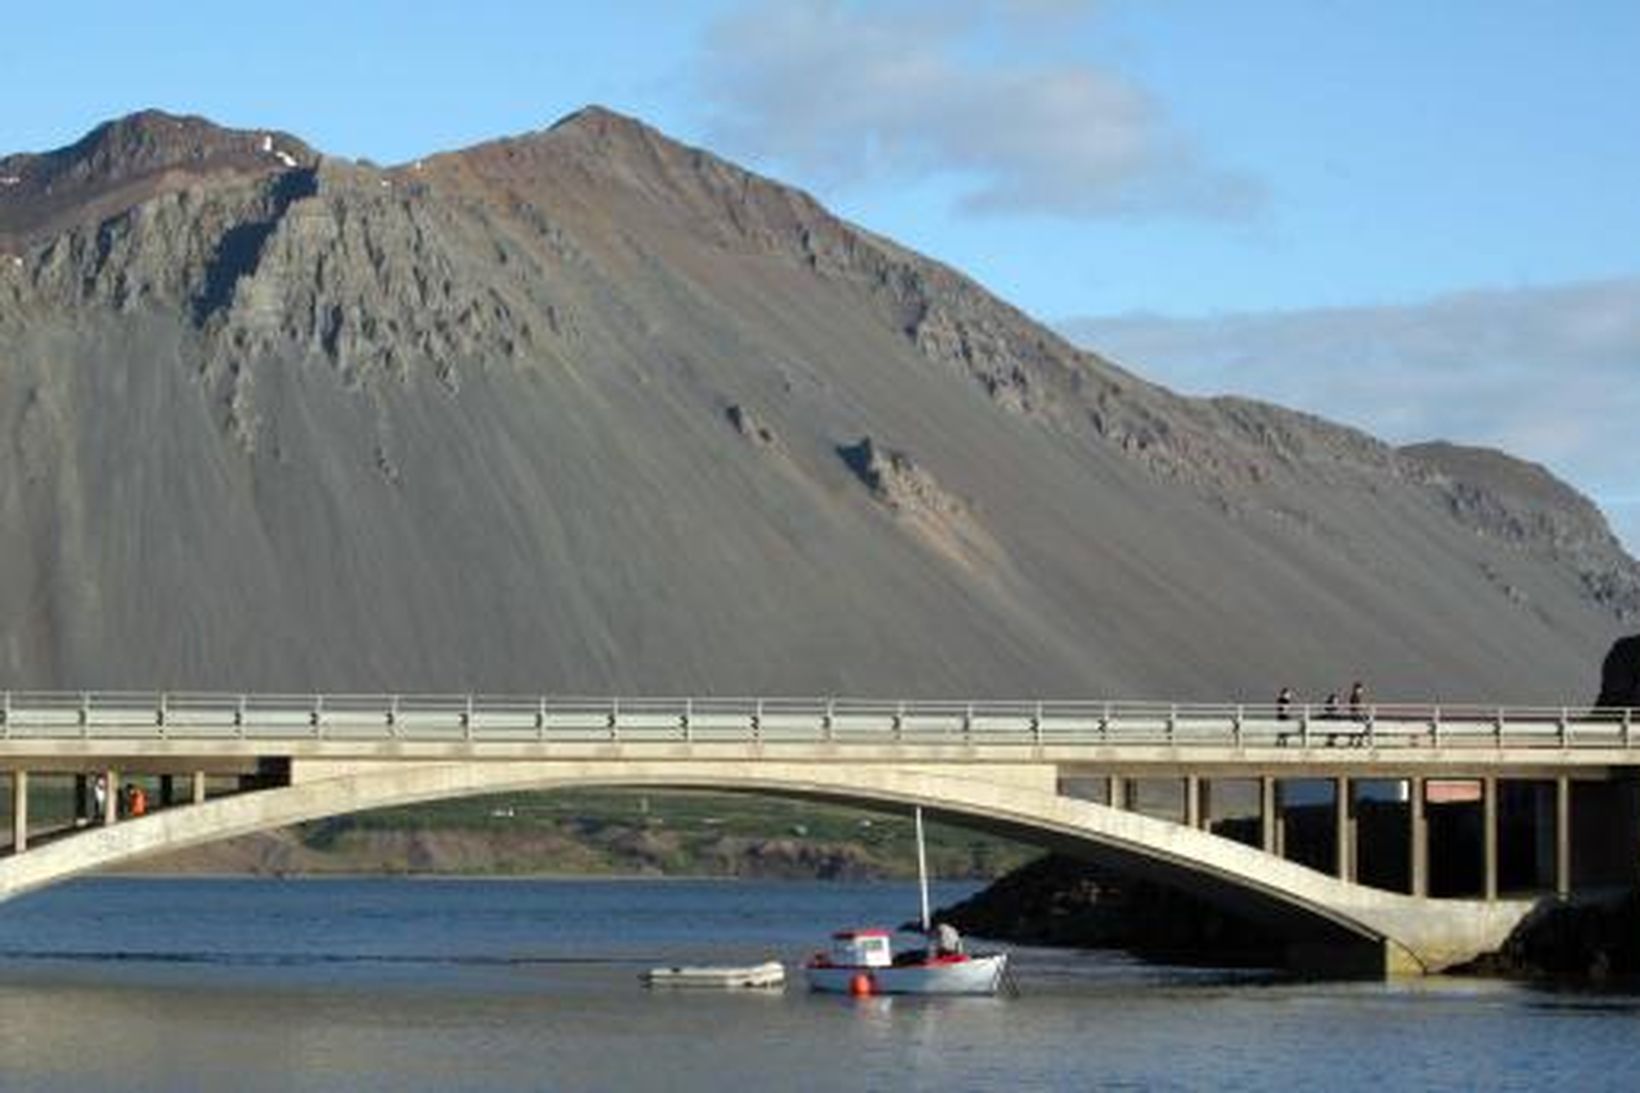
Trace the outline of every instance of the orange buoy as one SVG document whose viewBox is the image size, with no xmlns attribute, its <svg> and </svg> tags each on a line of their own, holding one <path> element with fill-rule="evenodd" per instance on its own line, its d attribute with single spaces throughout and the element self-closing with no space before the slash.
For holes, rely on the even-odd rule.
<svg viewBox="0 0 1640 1093">
<path fill-rule="evenodd" d="M 872 977 L 866 973 L 857 973 L 849 980 L 849 992 L 852 997 L 870 997 L 874 992 L 874 983 Z"/>
</svg>

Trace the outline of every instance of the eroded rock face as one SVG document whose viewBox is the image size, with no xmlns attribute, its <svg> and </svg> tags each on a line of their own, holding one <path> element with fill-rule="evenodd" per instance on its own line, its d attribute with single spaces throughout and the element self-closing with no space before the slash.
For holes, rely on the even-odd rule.
<svg viewBox="0 0 1640 1093">
<path fill-rule="evenodd" d="M 1460 523 L 1513 549 L 1560 562 L 1577 575 L 1591 597 L 1625 620 L 1640 618 L 1640 568 L 1626 555 L 1597 506 L 1542 467 L 1499 452 L 1443 443 L 1428 443 L 1399 449 L 1416 479 L 1432 490 Z"/>
<path fill-rule="evenodd" d="M 1640 708 L 1640 634 L 1620 639 L 1614 643 L 1603 662 L 1600 694 L 1595 704 L 1604 707 Z"/>
</svg>

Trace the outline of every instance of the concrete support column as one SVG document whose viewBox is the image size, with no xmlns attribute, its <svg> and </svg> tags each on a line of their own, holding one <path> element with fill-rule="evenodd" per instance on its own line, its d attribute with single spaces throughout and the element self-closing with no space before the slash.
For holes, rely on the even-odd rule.
<svg viewBox="0 0 1640 1093">
<path fill-rule="evenodd" d="M 1498 780 L 1496 776 L 1485 776 L 1481 781 L 1483 812 L 1483 898 L 1489 901 L 1496 901 L 1498 894 Z"/>
<path fill-rule="evenodd" d="M 76 827 L 92 821 L 89 793 L 89 780 L 86 774 L 75 774 L 74 779 L 74 818 Z"/>
<path fill-rule="evenodd" d="M 1261 846 L 1265 853 L 1276 855 L 1281 853 L 1280 841 L 1278 837 L 1280 822 L 1278 810 L 1277 783 L 1275 777 L 1266 775 L 1260 778 L 1260 798 Z"/>
<path fill-rule="evenodd" d="M 1335 859 L 1336 873 L 1339 878 L 1348 881 L 1354 880 L 1354 834 L 1355 830 L 1354 811 L 1351 806 L 1352 786 L 1349 777 L 1339 777 L 1335 780 L 1335 839 L 1336 855 Z"/>
<path fill-rule="evenodd" d="M 118 818 L 119 797 L 120 791 L 119 772 L 114 770 L 104 770 L 103 775 L 106 792 L 104 796 L 102 822 L 108 825 L 115 823 Z"/>
<path fill-rule="evenodd" d="M 1125 780 L 1120 776 L 1112 775 L 1107 778 L 1107 799 L 1111 808 L 1122 809 L 1127 808 Z"/>
<path fill-rule="evenodd" d="M 203 804 L 206 800 L 206 777 L 204 771 L 194 771 L 191 776 L 192 788 L 192 800 L 194 804 Z"/>
<path fill-rule="evenodd" d="M 1196 775 L 1189 775 L 1185 777 L 1184 794 L 1184 821 L 1186 826 L 1195 829 L 1202 827 L 1202 779 Z"/>
<path fill-rule="evenodd" d="M 28 786 L 29 776 L 27 770 L 15 770 L 12 776 L 12 824 L 13 828 L 12 845 L 13 853 L 20 853 L 27 849 L 28 839 Z"/>
<path fill-rule="evenodd" d="M 1424 897 L 1429 894 L 1429 846 L 1425 791 L 1425 779 L 1420 776 L 1407 779 L 1408 789 L 1411 890 L 1413 896 Z"/>
<path fill-rule="evenodd" d="M 1556 894 L 1562 898 L 1569 896 L 1571 891 L 1571 815 L 1570 800 L 1571 782 L 1567 776 L 1561 775 L 1555 779 L 1555 848 Z"/>
<path fill-rule="evenodd" d="M 160 802 L 162 807 L 170 807 L 174 802 L 174 776 L 169 774 L 161 774 L 160 779 Z"/>
</svg>

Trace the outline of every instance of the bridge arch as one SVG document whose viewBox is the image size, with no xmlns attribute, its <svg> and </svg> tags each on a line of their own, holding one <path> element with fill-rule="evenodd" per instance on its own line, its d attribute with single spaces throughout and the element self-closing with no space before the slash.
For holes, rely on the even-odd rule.
<svg viewBox="0 0 1640 1093">
<path fill-rule="evenodd" d="M 940 815 L 1185 889 L 1281 931 L 1300 948 L 1299 962 L 1378 971 L 1434 971 L 1497 948 L 1533 905 L 1529 901 L 1425 900 L 1355 885 L 1194 828 L 1057 794 L 1038 765 L 874 764 L 854 766 L 762 760 L 650 761 L 585 759 L 570 761 L 470 761 L 305 763 L 289 785 L 217 798 L 74 833 L 0 861 L 0 899 L 150 855 L 353 812 L 488 794 L 576 787 L 613 787 L 729 790 L 892 808 L 919 806 Z"/>
</svg>

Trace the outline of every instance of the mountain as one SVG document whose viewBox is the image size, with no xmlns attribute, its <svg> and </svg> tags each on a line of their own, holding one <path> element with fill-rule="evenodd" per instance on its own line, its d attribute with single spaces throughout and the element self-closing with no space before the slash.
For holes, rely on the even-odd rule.
<svg viewBox="0 0 1640 1093">
<path fill-rule="evenodd" d="M 1184 399 L 1073 346 L 958 273 L 833 216 L 810 197 L 605 110 L 589 107 L 548 129 L 386 169 L 324 156 L 284 133 L 231 130 L 150 110 L 100 127 L 69 148 L 0 161 L 0 684 L 11 687 L 1148 697 L 1265 700 L 1283 683 L 1315 695 L 1363 677 L 1378 698 L 1556 702 L 1593 693 L 1602 652 L 1640 613 L 1640 573 L 1591 504 L 1541 470 L 1499 454 L 1438 445 L 1399 449 L 1323 420 L 1243 399 Z"/>
</svg>

